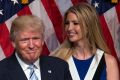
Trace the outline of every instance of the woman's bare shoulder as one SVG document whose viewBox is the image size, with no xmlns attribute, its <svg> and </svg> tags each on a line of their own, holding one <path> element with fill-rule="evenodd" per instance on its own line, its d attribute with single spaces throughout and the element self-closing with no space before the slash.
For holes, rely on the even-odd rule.
<svg viewBox="0 0 120 80">
<path fill-rule="evenodd" d="M 116 58 L 113 56 L 109 54 L 105 54 L 105 59 L 107 64 L 118 64 Z"/>
<path fill-rule="evenodd" d="M 117 61 L 115 57 L 109 54 L 105 54 L 106 67 L 107 73 L 107 80 L 119 80 L 119 70 Z"/>
</svg>

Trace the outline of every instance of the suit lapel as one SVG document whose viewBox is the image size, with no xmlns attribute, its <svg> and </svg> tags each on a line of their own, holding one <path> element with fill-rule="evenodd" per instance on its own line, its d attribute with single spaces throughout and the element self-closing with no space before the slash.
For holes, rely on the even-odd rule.
<svg viewBox="0 0 120 80">
<path fill-rule="evenodd" d="M 8 71 L 8 77 L 10 77 L 10 80 L 27 80 L 27 76 L 26 78 L 25 74 L 20 65 L 16 58 L 16 56 L 14 54 L 9 58 L 8 63 L 8 67 L 7 65 Z M 41 57 L 40 60 L 40 68 L 41 76 L 41 80 L 56 80 L 55 77 L 55 73 L 54 73 L 52 65 L 48 62 L 47 61 L 46 59 L 48 58 L 43 59 L 45 58 Z"/>
<path fill-rule="evenodd" d="M 53 68 L 49 66 L 52 65 L 46 62 L 48 61 L 43 60 L 45 59 L 41 57 L 40 60 L 40 64 L 41 76 L 41 80 L 55 80 L 54 73 L 55 72 L 51 69 Z"/>
<path fill-rule="evenodd" d="M 21 67 L 15 56 L 16 55 L 12 55 L 12 57 L 8 59 L 10 59 L 8 63 L 8 68 L 9 72 L 8 70 L 9 73 L 7 73 L 11 76 L 9 77 L 13 79 L 10 80 L 27 80 L 27 77 L 26 77 L 24 72 Z"/>
</svg>

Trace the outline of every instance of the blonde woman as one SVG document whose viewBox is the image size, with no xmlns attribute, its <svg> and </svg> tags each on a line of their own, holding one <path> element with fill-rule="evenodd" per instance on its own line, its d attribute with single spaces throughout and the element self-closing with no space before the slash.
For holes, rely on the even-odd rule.
<svg viewBox="0 0 120 80">
<path fill-rule="evenodd" d="M 90 5 L 91 4 L 83 3 L 78 4 L 80 5 L 73 6 L 69 8 L 65 14 L 64 19 L 64 29 L 66 33 L 66 39 L 62 45 L 56 50 L 52 53 L 51 54 L 52 56 L 56 56 L 65 60 L 69 63 L 69 66 L 70 70 L 73 80 L 120 80 L 119 78 L 119 74 L 118 65 L 116 60 L 111 54 L 110 56 L 110 52 L 105 42 L 101 32 L 101 28 L 97 13 L 96 12 L 95 8 Z"/>
</svg>

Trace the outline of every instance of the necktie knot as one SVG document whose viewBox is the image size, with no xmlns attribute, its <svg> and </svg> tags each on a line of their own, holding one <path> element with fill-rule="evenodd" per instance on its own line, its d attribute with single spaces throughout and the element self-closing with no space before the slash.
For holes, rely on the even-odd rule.
<svg viewBox="0 0 120 80">
<path fill-rule="evenodd" d="M 29 65 L 28 69 L 32 70 L 33 69 L 34 71 L 35 65 Z"/>
</svg>

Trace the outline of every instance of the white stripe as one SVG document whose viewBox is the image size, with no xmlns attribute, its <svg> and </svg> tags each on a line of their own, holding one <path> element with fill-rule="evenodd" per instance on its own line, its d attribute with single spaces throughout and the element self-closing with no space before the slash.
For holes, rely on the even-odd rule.
<svg viewBox="0 0 120 80">
<path fill-rule="evenodd" d="M 112 36 L 112 38 L 114 42 L 114 47 L 116 51 L 119 61 L 120 59 L 120 32 L 118 35 L 118 31 L 120 28 L 120 24 L 118 20 L 118 16 L 117 16 L 115 7 L 112 8 L 105 13 L 104 14 L 105 19 L 108 26 L 110 32 Z"/>
<path fill-rule="evenodd" d="M 92 2 L 92 0 L 87 0 L 87 2 L 91 4 Z"/>
<path fill-rule="evenodd" d="M 98 66 L 104 52 L 98 49 L 97 48 L 96 54 L 93 59 L 91 64 L 85 77 L 84 80 L 92 80 L 96 70 Z M 80 80 L 80 77 L 74 62 L 72 56 L 67 60 L 67 61 L 69 65 L 70 72 L 73 80 Z"/>
<path fill-rule="evenodd" d="M 95 55 L 89 68 L 84 80 L 92 80 L 96 70 L 98 66 L 104 52 L 98 49 L 97 50 L 96 55 Z"/>
<path fill-rule="evenodd" d="M 10 18 L 5 22 L 8 29 L 10 31 L 12 21 L 18 16 L 16 15 L 15 15 Z"/>
<path fill-rule="evenodd" d="M 55 0 L 59 10 L 60 11 L 62 16 L 63 16 L 66 11 L 69 7 L 73 5 L 71 1 L 72 0 Z"/>
<path fill-rule="evenodd" d="M 69 65 L 69 69 L 73 80 L 80 80 L 80 76 L 79 75 L 77 69 L 73 60 L 72 55 L 67 61 Z"/>
<path fill-rule="evenodd" d="M 0 45 L 0 60 L 1 60 L 5 58 L 4 51 L 3 53 L 2 49 Z"/>
<path fill-rule="evenodd" d="M 36 15 L 42 19 L 45 26 L 45 42 L 50 52 L 56 49 L 60 44 L 56 36 L 53 25 L 46 12 L 41 1 L 40 0 L 36 0 L 29 5 L 29 6 L 32 13 L 32 14 Z"/>
</svg>

